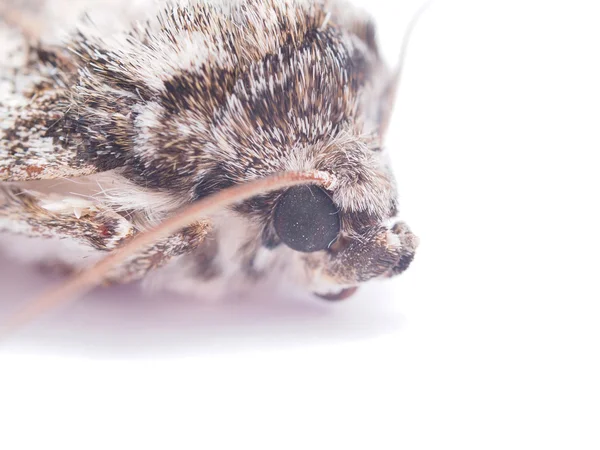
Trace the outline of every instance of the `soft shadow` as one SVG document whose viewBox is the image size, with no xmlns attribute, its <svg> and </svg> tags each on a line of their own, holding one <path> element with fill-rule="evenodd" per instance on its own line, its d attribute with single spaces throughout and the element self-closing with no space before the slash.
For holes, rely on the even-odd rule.
<svg viewBox="0 0 600 450">
<path fill-rule="evenodd" d="M 333 304 L 298 294 L 276 294 L 263 291 L 254 292 L 243 298 L 235 298 L 214 302 L 162 293 L 149 293 L 134 285 L 99 289 L 84 298 L 45 317 L 1 343 L 2 351 L 9 351 L 104 358 L 161 357 L 194 355 L 201 353 L 248 351 L 258 348 L 263 349 L 315 345 L 329 342 L 367 339 L 395 331 L 402 327 L 405 317 L 394 307 L 393 290 L 387 285 L 375 285 L 362 288 L 351 300 Z M 17 266 L 0 260 L 0 322 L 4 320 L 33 296 L 60 279 L 43 274 L 29 266 Z"/>
</svg>

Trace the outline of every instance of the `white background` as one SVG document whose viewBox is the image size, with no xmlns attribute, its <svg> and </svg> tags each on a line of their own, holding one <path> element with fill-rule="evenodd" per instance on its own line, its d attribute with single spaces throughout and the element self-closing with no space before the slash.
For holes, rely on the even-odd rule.
<svg viewBox="0 0 600 450">
<path fill-rule="evenodd" d="M 329 305 L 307 299 L 248 299 L 208 305 L 189 299 L 143 298 L 134 287 L 103 291 L 45 319 L 0 348 L 0 448 L 5 449 L 243 449 L 600 449 L 600 341 L 599 234 L 600 14 L 596 1 L 455 1 L 437 1 L 425 14 L 414 32 L 388 146 L 396 164 L 401 194 L 401 214 L 423 241 L 411 270 L 392 282 L 371 285 L 345 304 Z M 399 51 L 402 32 L 420 1 L 364 1 L 381 26 L 385 53 L 391 58 Z M 32 271 L 4 263 L 0 310 L 4 315 L 51 280 Z"/>
</svg>

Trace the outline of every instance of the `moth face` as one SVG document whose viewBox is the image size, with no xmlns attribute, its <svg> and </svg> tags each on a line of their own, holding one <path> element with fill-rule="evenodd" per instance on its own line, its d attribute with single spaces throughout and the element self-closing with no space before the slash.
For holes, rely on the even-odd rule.
<svg viewBox="0 0 600 450">
<path fill-rule="evenodd" d="M 261 246 L 275 250 L 294 270 L 309 290 L 328 300 L 336 300 L 345 298 L 355 291 L 357 286 L 372 279 L 392 277 L 401 273 L 408 268 L 413 259 L 419 240 L 404 223 L 395 220 L 397 210 L 394 180 L 382 154 L 358 142 L 343 147 L 336 145 L 319 152 L 320 159 L 313 167 L 332 173 L 336 180 L 330 191 L 318 186 L 297 186 L 247 205 L 243 208 L 246 213 L 261 211 L 264 228 L 261 239 Z"/>
<path fill-rule="evenodd" d="M 399 274 L 406 270 L 412 261 L 419 240 L 403 222 L 394 222 L 388 227 L 389 217 L 383 220 L 360 213 L 344 212 L 334 202 L 330 194 L 318 187 L 312 186 L 293 187 L 285 192 L 278 201 L 274 216 L 274 228 L 281 245 L 297 253 L 296 258 L 309 289 L 322 298 L 329 300 L 338 300 L 343 299 L 354 293 L 360 284 L 375 278 L 388 278 Z"/>
</svg>

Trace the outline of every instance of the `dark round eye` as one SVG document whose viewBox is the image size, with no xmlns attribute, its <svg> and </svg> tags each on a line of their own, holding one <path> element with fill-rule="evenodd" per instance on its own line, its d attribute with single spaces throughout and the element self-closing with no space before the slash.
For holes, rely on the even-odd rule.
<svg viewBox="0 0 600 450">
<path fill-rule="evenodd" d="M 274 227 L 279 237 L 288 247 L 301 252 L 313 252 L 326 249 L 337 237 L 340 231 L 340 218 L 337 208 L 328 194 L 320 188 L 315 186 L 299 186 L 288 189 L 278 201 L 274 214 Z"/>
</svg>

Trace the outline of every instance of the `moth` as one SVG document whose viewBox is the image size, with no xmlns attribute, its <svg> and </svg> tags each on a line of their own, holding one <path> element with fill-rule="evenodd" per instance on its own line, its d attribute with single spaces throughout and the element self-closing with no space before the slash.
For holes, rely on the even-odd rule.
<svg viewBox="0 0 600 450">
<path fill-rule="evenodd" d="M 404 222 L 397 221 L 397 192 L 384 145 L 398 79 L 397 72 L 387 66 L 378 49 L 375 26 L 366 13 L 340 0 L 191 0 L 145 4 L 136 8 L 107 0 L 98 17 L 75 14 L 76 2 L 60 4 L 60 0 L 9 0 L 0 9 L 0 246 L 5 254 L 79 274 L 105 262 L 100 275 L 104 283 L 124 283 L 142 279 L 161 288 L 205 295 L 274 278 L 329 300 L 345 299 L 366 281 L 395 276 L 408 269 L 419 241 Z M 66 37 L 54 39 L 52 19 L 76 15 L 78 21 L 65 25 Z M 212 202 L 218 207 L 203 208 L 190 220 L 177 221 L 184 209 Z M 117 261 L 108 258 L 141 237 L 141 244 Z M 160 235 L 150 232 L 170 220 L 172 224 Z"/>
</svg>

